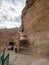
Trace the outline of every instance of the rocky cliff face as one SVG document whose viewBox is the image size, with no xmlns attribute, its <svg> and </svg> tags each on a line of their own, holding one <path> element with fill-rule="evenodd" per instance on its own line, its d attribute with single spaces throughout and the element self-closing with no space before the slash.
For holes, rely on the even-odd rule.
<svg viewBox="0 0 49 65">
<path fill-rule="evenodd" d="M 19 32 L 18 34 L 19 28 L 15 28 L 13 29 L 0 29 L 0 48 L 1 52 L 5 47 L 6 49 L 6 44 L 10 42 L 13 42 L 19 44 Z"/>
<path fill-rule="evenodd" d="M 26 0 L 26 7 L 23 9 L 22 14 L 22 21 L 24 28 L 24 32 L 27 33 L 28 38 L 30 43 L 29 47 L 30 49 L 30 53 L 34 54 L 32 55 L 44 56 L 48 56 L 49 54 L 49 0 Z"/>
</svg>

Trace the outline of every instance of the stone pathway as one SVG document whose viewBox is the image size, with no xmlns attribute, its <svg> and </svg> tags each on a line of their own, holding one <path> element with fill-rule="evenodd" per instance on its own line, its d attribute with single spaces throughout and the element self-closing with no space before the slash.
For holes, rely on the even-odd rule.
<svg viewBox="0 0 49 65">
<path fill-rule="evenodd" d="M 43 58 L 34 58 L 30 55 L 25 55 L 16 53 L 12 51 L 8 52 L 10 53 L 10 65 L 49 65 L 49 61 L 47 59 Z"/>
</svg>

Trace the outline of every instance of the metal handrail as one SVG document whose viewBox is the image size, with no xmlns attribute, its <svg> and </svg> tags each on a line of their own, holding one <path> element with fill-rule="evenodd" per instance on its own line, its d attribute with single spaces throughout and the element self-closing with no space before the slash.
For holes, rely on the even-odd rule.
<svg viewBox="0 0 49 65">
<path fill-rule="evenodd" d="M 9 65 L 9 52 L 5 57 L 4 51 L 3 53 L 0 57 L 1 62 L 2 60 L 1 64 L 4 65 Z"/>
</svg>

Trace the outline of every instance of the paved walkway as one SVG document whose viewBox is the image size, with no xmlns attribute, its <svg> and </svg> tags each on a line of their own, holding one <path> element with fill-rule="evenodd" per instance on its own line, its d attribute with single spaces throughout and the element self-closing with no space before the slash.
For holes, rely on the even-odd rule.
<svg viewBox="0 0 49 65">
<path fill-rule="evenodd" d="M 49 61 L 47 59 L 43 58 L 33 58 L 32 56 L 28 55 L 26 55 L 15 53 L 12 51 L 8 52 L 10 53 L 10 65 L 49 65 Z"/>
</svg>

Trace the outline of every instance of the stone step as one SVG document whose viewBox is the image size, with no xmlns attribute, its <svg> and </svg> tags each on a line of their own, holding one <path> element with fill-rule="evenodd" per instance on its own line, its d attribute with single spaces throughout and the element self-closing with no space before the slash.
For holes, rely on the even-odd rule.
<svg viewBox="0 0 49 65">
<path fill-rule="evenodd" d="M 25 54 L 33 54 L 31 53 L 29 48 L 23 47 L 22 49 L 21 47 L 20 53 Z"/>
</svg>

